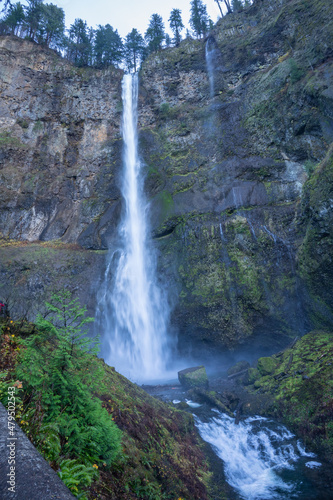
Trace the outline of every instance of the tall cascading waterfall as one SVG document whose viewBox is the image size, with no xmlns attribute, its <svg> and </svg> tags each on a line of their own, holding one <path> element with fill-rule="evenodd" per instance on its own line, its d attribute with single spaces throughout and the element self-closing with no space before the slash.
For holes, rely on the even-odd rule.
<svg viewBox="0 0 333 500">
<path fill-rule="evenodd" d="M 141 164 L 138 155 L 137 122 L 138 76 L 129 74 L 124 76 L 122 86 L 123 113 L 122 130 L 124 144 L 123 155 L 123 169 L 122 192 L 125 206 L 124 213 L 119 229 L 119 247 L 110 251 L 103 285 L 98 302 L 97 319 L 99 330 L 103 332 L 102 355 L 107 363 L 113 366 L 123 374 L 136 381 L 152 380 L 164 377 L 171 345 L 167 333 L 169 310 L 166 295 L 157 283 L 154 254 L 148 249 L 147 238 L 147 215 L 148 205 L 144 197 Z"/>
</svg>

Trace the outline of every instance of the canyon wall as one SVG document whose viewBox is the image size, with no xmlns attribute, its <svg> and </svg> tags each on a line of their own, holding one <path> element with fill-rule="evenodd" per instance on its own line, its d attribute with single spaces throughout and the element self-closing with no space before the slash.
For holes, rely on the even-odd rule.
<svg viewBox="0 0 333 500">
<path fill-rule="evenodd" d="M 146 193 L 150 201 L 152 242 L 157 250 L 159 272 L 163 286 L 167 286 L 173 310 L 172 322 L 178 328 L 181 349 L 233 348 L 238 345 L 273 350 L 288 343 L 290 338 L 304 333 L 313 327 L 329 327 L 332 323 L 332 166 L 333 118 L 332 55 L 333 13 L 329 0 L 259 1 L 241 13 L 228 15 L 217 23 L 208 39 L 214 65 L 213 88 L 209 78 L 205 57 L 206 40 L 185 39 L 177 48 L 165 49 L 148 57 L 140 71 L 139 117 L 139 146 L 145 174 Z M 55 54 L 27 41 L 8 36 L 0 40 L 1 77 L 0 116 L 0 158 L 1 166 L 0 229 L 3 238 L 0 248 L 2 285 L 16 309 L 44 297 L 56 286 L 69 282 L 93 313 L 99 283 L 104 272 L 106 247 L 117 237 L 116 229 L 121 212 L 119 181 L 121 169 L 121 70 L 75 69 Z"/>
</svg>

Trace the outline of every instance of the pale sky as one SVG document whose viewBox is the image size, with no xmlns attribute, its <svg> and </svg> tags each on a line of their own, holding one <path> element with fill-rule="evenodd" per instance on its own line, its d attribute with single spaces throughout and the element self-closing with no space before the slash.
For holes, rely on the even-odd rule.
<svg viewBox="0 0 333 500">
<path fill-rule="evenodd" d="M 162 16 L 167 31 L 171 34 L 168 21 L 172 9 L 175 8 L 182 10 L 182 17 L 184 25 L 187 25 L 190 17 L 190 0 L 163 0 L 159 1 L 149 0 L 46 0 L 46 3 L 52 3 L 64 9 L 66 25 L 68 27 L 73 23 L 76 18 L 81 18 L 94 28 L 98 25 L 110 24 L 115 29 L 117 29 L 121 37 L 125 37 L 133 28 L 137 28 L 143 36 L 147 28 L 151 15 L 156 13 Z M 218 6 L 214 0 L 205 0 L 208 14 L 215 24 L 219 16 Z M 186 31 L 183 30 L 183 37 Z"/>
</svg>

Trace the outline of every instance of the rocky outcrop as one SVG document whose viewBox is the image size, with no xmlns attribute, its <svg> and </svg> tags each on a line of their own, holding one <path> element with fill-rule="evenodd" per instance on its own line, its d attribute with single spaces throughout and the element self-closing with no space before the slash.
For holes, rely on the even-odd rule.
<svg viewBox="0 0 333 500">
<path fill-rule="evenodd" d="M 116 206 L 119 195 L 116 179 L 117 168 L 120 164 L 119 127 L 121 112 L 121 98 L 120 85 L 122 72 L 116 70 L 96 71 L 76 68 L 68 64 L 52 51 L 43 50 L 38 45 L 13 37 L 3 37 L 0 41 L 1 75 L 0 124 L 0 144 L 1 152 L 0 231 L 2 236 L 30 241 L 61 239 L 66 242 L 79 242 L 85 247 L 106 248 L 106 221 L 115 220 Z"/>
<path fill-rule="evenodd" d="M 303 237 L 299 209 L 303 186 L 315 166 L 325 155 L 328 145 L 333 139 L 331 85 L 332 66 L 330 48 L 324 43 L 323 28 L 328 36 L 333 30 L 332 24 L 325 22 L 327 10 L 332 7 L 325 2 L 314 3 L 295 1 L 258 2 L 242 13 L 229 15 L 220 21 L 210 35 L 209 43 L 214 45 L 215 72 L 213 98 L 211 92 L 205 59 L 205 47 L 203 42 L 187 40 L 177 49 L 167 50 L 147 61 L 142 68 L 141 116 L 141 152 L 147 164 L 147 189 L 153 199 L 152 212 L 153 233 L 160 251 L 160 267 L 178 299 L 173 321 L 181 328 L 183 344 L 204 341 L 206 346 L 244 344 L 273 350 L 288 343 L 294 334 L 303 333 L 311 327 L 312 319 L 304 308 L 308 291 L 299 275 L 295 255 Z"/>
<path fill-rule="evenodd" d="M 313 449 L 322 453 L 331 461 L 333 457 L 333 427 L 332 423 L 333 405 L 331 386 L 332 368 L 333 337 L 330 332 L 314 331 L 304 336 L 287 349 L 269 358 L 262 358 L 258 360 L 258 369 L 255 377 L 249 380 L 245 378 L 243 381 L 246 385 L 245 392 L 240 398 L 244 403 L 244 411 L 248 413 L 256 412 L 274 417 L 284 421 L 288 426 L 304 439 L 305 443 Z M 255 400 L 251 402 L 251 397 L 261 398 L 267 396 L 266 404 L 258 408 Z"/>
<path fill-rule="evenodd" d="M 205 40 L 186 39 L 177 47 L 152 54 L 143 64 L 140 74 L 139 111 L 139 145 L 145 171 L 145 189 L 151 204 L 151 229 L 158 256 L 158 269 L 173 305 L 172 322 L 179 330 L 180 347 L 184 350 L 198 345 L 214 352 L 217 345 L 222 349 L 238 346 L 272 352 L 286 345 L 291 338 L 321 324 L 331 324 L 331 276 L 328 229 L 329 215 L 317 207 L 325 205 L 329 189 L 324 188 L 327 168 L 315 168 L 324 158 L 333 139 L 332 54 L 328 42 L 332 33 L 332 4 L 327 0 L 258 1 L 242 12 L 225 16 L 208 35 L 214 61 L 213 80 L 209 80 L 205 58 Z M 80 271 L 81 294 L 85 302 L 94 302 L 99 279 L 103 273 L 104 261 L 96 252 L 107 247 L 108 241 L 116 237 L 121 207 L 118 183 L 121 155 L 120 118 L 121 114 L 120 71 L 73 68 L 54 53 L 13 37 L 1 38 L 0 160 L 1 180 L 0 230 L 5 237 L 29 241 L 76 243 L 83 249 L 93 251 L 87 261 L 94 260 L 93 272 Z M 320 238 L 320 265 L 315 268 L 310 252 Z M 92 273 L 97 284 L 92 290 L 89 281 Z M 314 185 L 322 183 L 321 195 Z"/>
<path fill-rule="evenodd" d="M 29 500 L 33 498 L 37 500 L 45 500 L 46 498 L 64 500 L 74 500 L 75 498 L 67 488 L 55 472 L 31 443 L 28 438 L 14 421 L 10 427 L 9 424 L 7 411 L 0 402 L 0 448 L 1 452 L 0 457 L 0 468 L 1 472 L 0 481 L 0 494 L 2 499 L 25 500 Z"/>
<path fill-rule="evenodd" d="M 332 287 L 333 265 L 333 149 L 331 145 L 326 156 L 304 186 L 304 193 L 302 201 L 302 208 L 301 227 L 306 235 L 298 251 L 297 258 L 299 271 L 307 286 L 308 293 L 307 302 L 314 324 L 318 327 L 324 326 L 329 328 L 333 320 L 333 300 Z"/>
<path fill-rule="evenodd" d="M 199 366 L 185 369 L 178 372 L 178 378 L 181 385 L 187 389 L 191 389 L 195 387 L 199 387 L 208 388 L 208 379 L 205 368 L 204 366 Z"/>
</svg>

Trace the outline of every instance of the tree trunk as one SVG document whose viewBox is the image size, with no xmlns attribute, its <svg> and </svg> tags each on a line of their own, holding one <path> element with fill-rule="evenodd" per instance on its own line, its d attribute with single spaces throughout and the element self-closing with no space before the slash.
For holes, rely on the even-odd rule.
<svg viewBox="0 0 333 500">
<path fill-rule="evenodd" d="M 221 15 L 222 18 L 223 16 L 223 14 L 222 9 L 220 5 L 219 0 L 215 0 L 219 8 Z"/>
<path fill-rule="evenodd" d="M 232 11 L 231 6 L 229 0 L 224 0 L 225 3 L 227 7 L 228 13 L 231 13 Z"/>
</svg>

